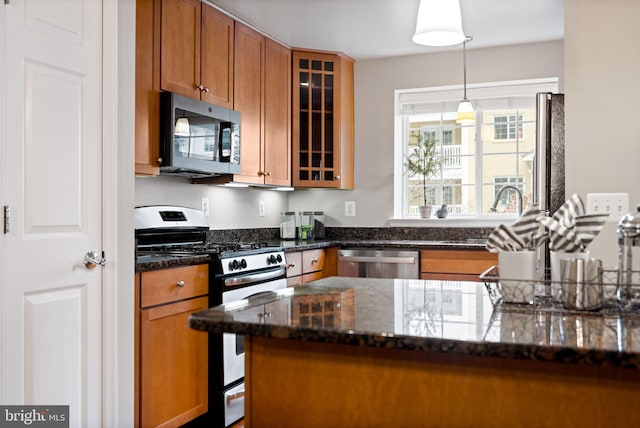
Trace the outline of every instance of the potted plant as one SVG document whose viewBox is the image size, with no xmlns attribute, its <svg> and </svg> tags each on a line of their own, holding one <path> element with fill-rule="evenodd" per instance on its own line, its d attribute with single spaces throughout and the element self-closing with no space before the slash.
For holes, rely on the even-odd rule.
<svg viewBox="0 0 640 428">
<path fill-rule="evenodd" d="M 431 206 L 427 204 L 427 182 L 430 177 L 434 177 L 440 170 L 441 164 L 441 160 L 437 153 L 437 140 L 429 136 L 425 139 L 420 131 L 416 132 L 412 132 L 411 137 L 416 141 L 416 145 L 410 145 L 410 152 L 406 159 L 405 166 L 407 171 L 411 174 L 420 178 L 422 189 L 422 200 L 423 204 L 419 206 L 420 218 L 427 218 L 431 217 Z"/>
</svg>

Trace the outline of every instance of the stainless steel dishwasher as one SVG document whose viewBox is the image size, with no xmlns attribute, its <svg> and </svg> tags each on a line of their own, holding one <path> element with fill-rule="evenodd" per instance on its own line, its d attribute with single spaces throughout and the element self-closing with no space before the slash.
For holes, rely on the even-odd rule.
<svg viewBox="0 0 640 428">
<path fill-rule="evenodd" d="M 338 275 L 346 277 L 387 278 L 418 279 L 420 274 L 419 269 L 419 251 L 401 250 L 361 249 L 355 248 L 353 249 L 340 249 L 338 253 Z"/>
</svg>

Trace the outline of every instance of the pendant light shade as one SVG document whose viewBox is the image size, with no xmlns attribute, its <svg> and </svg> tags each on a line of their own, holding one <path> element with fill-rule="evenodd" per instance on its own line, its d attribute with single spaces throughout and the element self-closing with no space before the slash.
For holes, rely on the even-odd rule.
<svg viewBox="0 0 640 428">
<path fill-rule="evenodd" d="M 463 84 L 464 92 L 463 99 L 460 103 L 458 107 L 457 113 L 456 122 L 460 124 L 467 125 L 472 124 L 475 120 L 475 114 L 471 102 L 467 99 L 467 95 L 466 91 L 467 87 L 466 82 L 466 45 L 468 41 L 472 40 L 472 37 L 466 35 L 463 45 Z"/>
<path fill-rule="evenodd" d="M 459 0 L 421 0 L 419 6 L 417 18 L 416 31 L 412 39 L 414 43 L 430 46 L 448 46 L 461 43 L 465 40 L 465 36 L 462 30 L 461 15 Z"/>
<path fill-rule="evenodd" d="M 475 121 L 475 114 L 471 102 L 467 100 L 460 101 L 457 112 L 456 122 L 462 124 L 469 124 Z"/>
<path fill-rule="evenodd" d="M 181 136 L 186 137 L 190 136 L 190 127 L 188 119 L 186 117 L 182 117 L 177 119 L 175 126 L 174 133 L 175 136 Z"/>
</svg>

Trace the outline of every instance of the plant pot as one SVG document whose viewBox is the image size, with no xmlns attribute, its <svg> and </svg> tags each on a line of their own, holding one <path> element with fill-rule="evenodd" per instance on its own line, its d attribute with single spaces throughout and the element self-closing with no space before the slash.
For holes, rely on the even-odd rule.
<svg viewBox="0 0 640 428">
<path fill-rule="evenodd" d="M 428 205 L 423 205 L 425 206 L 419 206 L 419 212 L 420 218 L 430 218 L 431 216 L 432 211 L 432 207 Z"/>
</svg>

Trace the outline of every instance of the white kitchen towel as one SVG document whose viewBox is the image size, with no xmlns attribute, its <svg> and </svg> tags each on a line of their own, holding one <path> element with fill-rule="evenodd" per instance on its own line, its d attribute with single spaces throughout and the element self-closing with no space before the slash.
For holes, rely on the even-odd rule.
<svg viewBox="0 0 640 428">
<path fill-rule="evenodd" d="M 485 245 L 488 250 L 492 252 L 507 251 L 520 251 L 526 248 L 526 243 L 520 236 L 507 225 L 502 224 L 497 227 L 494 230 L 488 237 Z"/>
<path fill-rule="evenodd" d="M 579 195 L 574 194 L 550 217 L 540 216 L 537 220 L 549 230 L 549 248 L 553 251 L 575 252 L 582 251 L 586 251 L 587 247 L 600 232 L 609 215 L 607 214 L 585 214 L 585 209 L 584 204 Z"/>
<path fill-rule="evenodd" d="M 587 215 L 580 216 L 576 218 L 576 227 L 579 239 L 583 247 L 586 248 L 600 232 L 603 228 L 610 214 L 585 214 Z"/>
<path fill-rule="evenodd" d="M 511 229 L 525 242 L 525 246 L 529 249 L 533 249 L 534 243 L 534 237 L 540 232 L 540 225 L 537 218 L 541 215 L 541 211 L 537 205 L 535 205 L 524 210 L 524 211 L 516 221 L 511 225 Z"/>
<path fill-rule="evenodd" d="M 584 204 L 580 196 L 574 193 L 552 216 L 552 218 L 566 228 L 574 227 L 576 218 L 585 214 L 585 209 Z"/>
<path fill-rule="evenodd" d="M 497 227 L 489 236 L 485 245 L 488 250 L 492 252 L 505 251 L 521 251 L 533 249 L 535 245 L 534 238 L 539 233 L 540 225 L 536 220 L 540 215 L 540 211 L 537 205 L 525 210 L 522 214 L 513 224 L 509 226 L 502 224 Z"/>
</svg>

